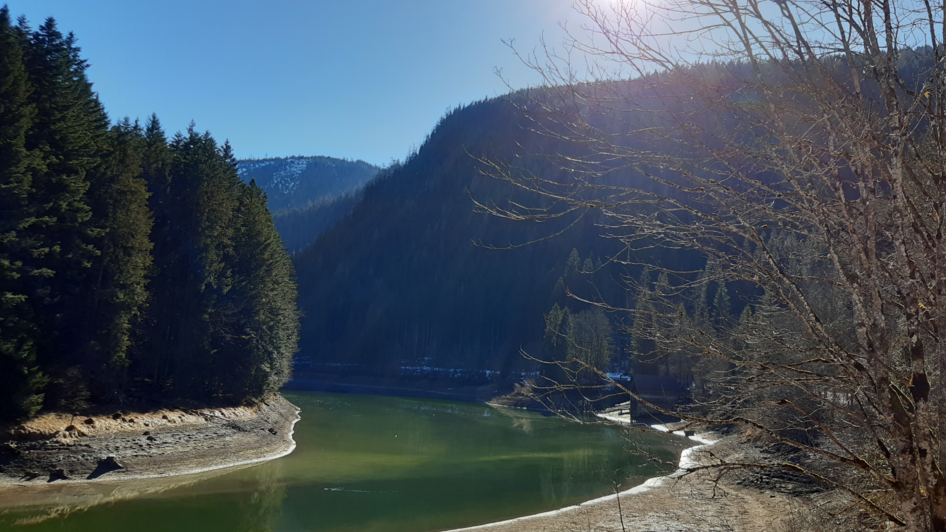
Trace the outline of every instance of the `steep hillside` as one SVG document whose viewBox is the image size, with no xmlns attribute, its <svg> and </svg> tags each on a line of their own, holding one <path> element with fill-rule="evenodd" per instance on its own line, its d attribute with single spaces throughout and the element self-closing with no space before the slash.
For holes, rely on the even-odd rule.
<svg viewBox="0 0 946 532">
<path fill-rule="evenodd" d="M 328 228 L 351 213 L 357 203 L 361 200 L 363 188 L 359 187 L 336 197 L 317 202 L 300 209 L 286 209 L 273 213 L 273 221 L 284 242 L 287 251 L 291 253 L 299 252 L 314 242 Z"/>
<path fill-rule="evenodd" d="M 516 249 L 504 250 L 487 249 L 474 243 L 501 246 L 525 242 L 557 232 L 576 220 L 574 215 L 540 224 L 517 224 L 474 211 L 474 202 L 537 201 L 503 182 L 483 175 L 475 157 L 519 154 L 524 169 L 552 180 L 559 179 L 557 168 L 545 158 L 526 155 L 550 150 L 549 140 L 523 129 L 518 111 L 507 100 L 495 99 L 479 102 L 451 113 L 438 124 L 419 151 L 402 164 L 384 170 L 365 188 L 362 199 L 349 216 L 324 233 L 316 243 L 294 257 L 300 288 L 300 302 L 304 315 L 299 357 L 322 367 L 328 364 L 358 372 L 389 372 L 391 368 L 464 368 L 505 372 L 535 370 L 536 365 L 521 356 L 520 349 L 540 356 L 546 327 L 543 316 L 555 304 L 570 305 L 575 312 L 588 307 L 566 296 L 566 289 L 587 297 L 601 297 L 618 304 L 628 304 L 619 282 L 621 275 L 640 276 L 640 270 L 601 264 L 601 260 L 617 251 L 613 242 L 599 237 L 598 216 L 592 210 L 560 237 Z M 616 363 L 623 357 L 619 317 L 612 316 Z"/>
</svg>

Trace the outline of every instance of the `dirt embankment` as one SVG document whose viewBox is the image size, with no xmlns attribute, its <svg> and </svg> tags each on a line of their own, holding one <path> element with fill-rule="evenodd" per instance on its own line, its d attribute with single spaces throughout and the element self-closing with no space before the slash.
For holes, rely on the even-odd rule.
<svg viewBox="0 0 946 532">
<path fill-rule="evenodd" d="M 292 431 L 300 410 L 279 395 L 252 407 L 242 407 L 188 410 L 160 410 L 146 413 L 118 412 L 105 416 L 73 416 L 65 414 L 47 414 L 0 434 L 0 500 L 31 486 L 139 479 L 187 474 L 268 460 L 287 454 L 295 447 Z"/>
</svg>

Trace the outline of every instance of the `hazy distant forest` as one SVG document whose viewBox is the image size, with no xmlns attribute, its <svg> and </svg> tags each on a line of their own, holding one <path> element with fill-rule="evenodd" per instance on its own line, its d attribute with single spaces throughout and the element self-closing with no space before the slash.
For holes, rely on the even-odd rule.
<svg viewBox="0 0 946 532">
<path fill-rule="evenodd" d="M 86 64 L 72 34 L 63 35 L 51 18 L 34 31 L 23 19 L 14 24 L 6 7 L 0 13 L 0 288 L 0 420 L 22 418 L 46 409 L 72 411 L 100 404 L 118 405 L 131 402 L 237 403 L 262 397 L 278 389 L 288 378 L 297 342 L 298 317 L 293 267 L 273 224 L 264 192 L 253 183 L 240 182 L 230 146 L 191 128 L 168 139 L 155 115 L 144 124 L 126 118 L 112 125 L 85 74 Z"/>
</svg>

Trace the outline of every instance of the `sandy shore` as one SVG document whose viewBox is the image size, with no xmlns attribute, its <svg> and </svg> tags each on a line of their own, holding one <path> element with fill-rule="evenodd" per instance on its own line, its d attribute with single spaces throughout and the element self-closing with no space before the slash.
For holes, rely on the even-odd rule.
<svg viewBox="0 0 946 532">
<path fill-rule="evenodd" d="M 799 498 L 782 493 L 741 486 L 733 479 L 723 479 L 717 483 L 709 472 L 689 473 L 688 468 L 703 464 L 718 463 L 719 456 L 731 454 L 743 445 L 736 436 L 720 440 L 715 434 L 690 435 L 695 445 L 681 454 L 680 469 L 668 476 L 651 479 L 640 486 L 612 495 L 557 510 L 500 522 L 454 530 L 449 532 L 714 532 L 775 532 L 792 529 L 797 510 L 807 504 Z M 607 418 L 614 423 L 626 422 L 618 418 Z M 654 430 L 669 431 L 665 426 L 659 425 Z"/>
<path fill-rule="evenodd" d="M 189 410 L 164 410 L 146 413 L 116 413 L 110 416 L 76 417 L 59 414 L 46 415 L 17 428 L 0 443 L 0 508 L 6 507 L 43 504 L 46 499 L 59 502 L 73 494 L 80 499 L 87 493 L 101 493 L 123 484 L 133 492 L 135 485 L 154 487 L 163 485 L 157 479 L 186 475 L 196 479 L 197 474 L 267 461 L 289 454 L 296 447 L 292 435 L 299 409 L 281 396 L 277 396 L 254 407 Z"/>
</svg>

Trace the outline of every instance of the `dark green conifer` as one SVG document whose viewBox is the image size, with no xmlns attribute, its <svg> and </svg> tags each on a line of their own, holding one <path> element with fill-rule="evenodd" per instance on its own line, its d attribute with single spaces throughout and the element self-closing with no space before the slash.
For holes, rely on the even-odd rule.
<svg viewBox="0 0 946 532">
<path fill-rule="evenodd" d="M 34 219 L 33 214 L 34 206 L 30 204 L 31 173 L 35 168 L 33 155 L 25 149 L 26 135 L 31 125 L 35 109 L 29 102 L 31 88 L 28 83 L 19 39 L 12 28 L 8 9 L 4 6 L 0 11 L 0 420 L 11 419 L 32 415 L 40 408 L 43 400 L 42 390 L 45 380 L 37 365 L 35 340 L 40 333 L 34 323 L 27 281 L 32 272 L 28 264 L 33 242 L 27 231 Z"/>
<path fill-rule="evenodd" d="M 544 315 L 546 327 L 542 344 L 543 360 L 550 363 L 541 365 L 541 373 L 544 378 L 560 383 L 568 382 L 568 376 L 558 364 L 568 361 L 568 348 L 569 344 L 568 331 L 570 327 L 571 313 L 567 305 L 563 308 L 555 303 L 548 313 Z"/>
<path fill-rule="evenodd" d="M 176 204 L 171 197 L 170 169 L 172 156 L 165 134 L 157 116 L 152 114 L 145 126 L 142 150 L 142 177 L 147 184 L 149 195 L 148 204 L 153 214 L 154 222 L 151 234 L 153 262 L 149 273 L 150 297 L 142 327 L 143 345 L 132 369 L 134 376 L 150 384 L 148 391 L 158 394 L 167 383 L 171 360 L 169 353 L 176 330 L 175 309 L 180 308 L 183 296 L 180 286 L 185 274 L 180 271 L 182 266 L 186 268 L 180 257 L 179 232 L 178 224 L 174 223 L 175 214 L 171 211 Z"/>
<path fill-rule="evenodd" d="M 97 166 L 89 172 L 93 184 L 88 193 L 93 226 L 102 228 L 101 237 L 95 241 L 99 254 L 93 261 L 88 312 L 87 336 L 79 341 L 86 350 L 83 363 L 95 395 L 100 398 L 116 398 L 124 388 L 131 344 L 131 329 L 137 322 L 147 299 L 147 275 L 150 269 L 152 244 L 149 237 L 154 220 L 148 206 L 148 193 L 146 183 L 140 176 L 144 138 L 140 126 L 127 118 L 112 128 L 108 138 L 108 149 Z"/>
<path fill-rule="evenodd" d="M 573 248 L 567 260 L 564 277 L 567 282 L 573 281 L 575 277 L 581 270 L 581 265 L 582 267 L 580 256 L 577 249 Z"/>
<path fill-rule="evenodd" d="M 714 299 L 714 304 L 717 320 L 720 320 L 722 326 L 726 326 L 726 322 L 731 319 L 731 303 L 726 283 L 720 281 L 717 285 L 717 290 Z"/>
<path fill-rule="evenodd" d="M 298 313 L 296 307 L 296 285 L 293 279 L 294 269 L 268 211 L 266 194 L 252 181 L 248 186 L 241 185 L 240 204 L 237 218 L 239 223 L 234 248 L 233 288 L 227 295 L 225 304 L 230 319 L 227 325 L 230 334 L 217 336 L 227 344 L 216 351 L 227 361 L 222 366 L 230 370 L 222 381 L 223 387 L 230 396 L 237 398 L 261 398 L 279 389 L 290 377 L 292 356 L 297 349 L 298 335 Z M 228 144 L 222 152 L 226 160 Z"/>
<path fill-rule="evenodd" d="M 168 296 L 154 315 L 158 323 L 156 329 L 166 331 L 163 339 L 158 340 L 169 359 L 162 363 L 159 386 L 171 385 L 177 395 L 208 396 L 215 394 L 215 383 L 222 368 L 214 363 L 218 356 L 214 340 L 215 333 L 225 330 L 226 316 L 219 312 L 218 300 L 233 286 L 230 265 L 233 246 L 234 216 L 238 203 L 239 180 L 234 169 L 224 159 L 213 138 L 209 134 L 199 135 L 192 124 L 186 135 L 176 134 L 170 145 L 171 157 L 167 175 L 167 193 L 164 213 L 159 214 L 159 222 L 166 216 L 166 227 L 159 229 L 158 238 L 166 240 L 157 246 L 169 252 L 169 257 L 162 261 L 158 284 L 169 289 Z"/>
<path fill-rule="evenodd" d="M 655 322 L 654 323 L 655 304 L 650 270 L 645 267 L 637 284 L 637 291 L 635 305 L 632 313 L 633 317 L 631 348 L 633 355 L 637 358 L 645 357 L 653 353 L 655 346 L 653 341 Z"/>
<path fill-rule="evenodd" d="M 33 222 L 29 228 L 30 238 L 36 243 L 28 294 L 36 324 L 42 333 L 37 342 L 39 360 L 52 379 L 44 401 L 47 405 L 72 408 L 85 405 L 88 398 L 88 376 L 83 364 L 89 352 L 87 322 L 88 310 L 93 304 L 92 284 L 93 266 L 100 253 L 96 246 L 107 230 L 93 214 L 87 195 L 95 167 L 100 164 L 104 154 L 108 123 L 106 115 L 85 74 L 87 63 L 80 58 L 74 35 L 63 36 L 51 17 L 33 33 L 22 18 L 16 31 L 25 48 L 25 62 L 29 81 L 33 88 L 29 101 L 35 106 L 36 114 L 26 138 L 26 149 L 37 153 L 40 159 L 32 175 L 30 203 L 35 209 Z"/>
</svg>

